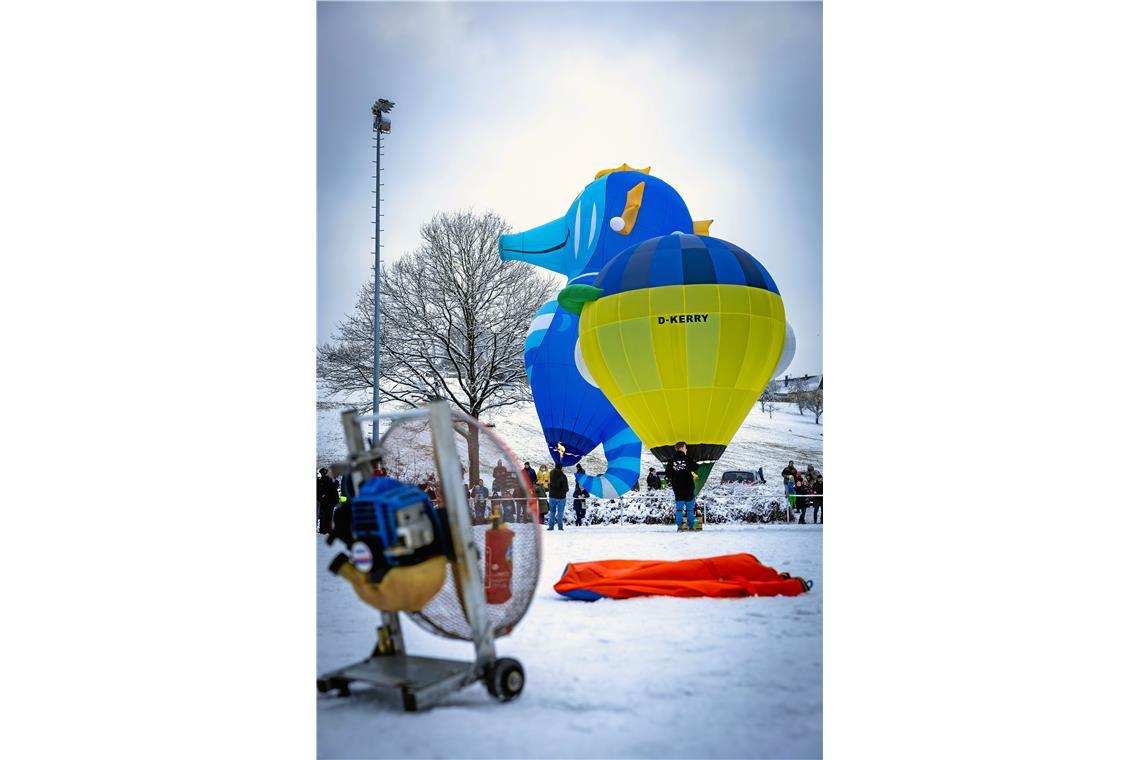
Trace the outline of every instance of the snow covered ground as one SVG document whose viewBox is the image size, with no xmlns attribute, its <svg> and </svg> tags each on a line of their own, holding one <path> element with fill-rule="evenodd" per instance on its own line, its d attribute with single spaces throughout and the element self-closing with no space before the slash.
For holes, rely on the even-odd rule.
<svg viewBox="0 0 1140 760">
<path fill-rule="evenodd" d="M 597 525 L 543 534 L 543 571 L 531 609 L 511 635 L 497 641 L 498 654 L 521 660 L 528 676 L 524 693 L 511 704 L 494 703 L 481 685 L 472 685 L 426 713 L 403 714 L 395 690 L 378 690 L 347 698 L 318 696 L 318 757 L 325 758 L 414 757 L 510 758 L 517 757 L 819 757 L 822 752 L 822 526 L 714 525 L 699 533 L 677 533 L 669 526 Z M 794 598 L 699 599 L 649 598 L 589 603 L 564 600 L 552 588 L 567 562 L 610 558 L 679 559 L 749 551 L 767 565 L 816 581 L 812 591 Z M 379 615 L 357 600 L 348 584 L 325 570 L 336 550 L 318 543 L 318 673 L 364 658 L 372 647 Z M 408 652 L 467 659 L 474 654 L 470 644 L 437 638 L 404 619 Z"/>
</svg>

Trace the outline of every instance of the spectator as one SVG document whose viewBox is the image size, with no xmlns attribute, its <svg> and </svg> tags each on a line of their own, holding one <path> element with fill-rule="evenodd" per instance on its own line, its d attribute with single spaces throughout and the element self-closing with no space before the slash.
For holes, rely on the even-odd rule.
<svg viewBox="0 0 1140 760">
<path fill-rule="evenodd" d="M 418 487 L 426 493 L 433 504 L 437 502 L 437 494 L 434 474 L 429 474 L 426 480 Z"/>
<path fill-rule="evenodd" d="M 814 515 L 817 508 L 817 501 L 814 478 L 805 475 L 804 482 L 808 494 L 805 506 L 805 508 L 810 508 L 812 509 Z M 806 515 L 806 509 L 805 510 L 805 517 Z"/>
<path fill-rule="evenodd" d="M 549 507 L 548 492 L 541 480 L 535 487 L 540 515 L 540 521 L 545 523 Z"/>
<path fill-rule="evenodd" d="M 764 477 L 763 470 L 762 466 L 757 469 L 759 482 L 766 485 L 766 481 Z"/>
<path fill-rule="evenodd" d="M 783 469 L 781 473 L 782 477 L 786 479 L 790 476 L 794 480 L 800 476 L 794 465 L 794 461 L 789 460 L 787 467 Z"/>
<path fill-rule="evenodd" d="M 332 526 L 333 512 L 340 500 L 340 494 L 336 482 L 331 476 L 327 467 L 320 467 L 317 484 L 318 533 L 323 535 L 330 533 Z"/>
<path fill-rule="evenodd" d="M 548 526 L 547 530 L 552 531 L 557 521 L 559 531 L 563 530 L 563 519 L 566 497 L 569 489 L 567 479 L 560 463 L 556 462 L 550 478 L 551 482 L 549 494 L 550 500 L 550 509 Z"/>
<path fill-rule="evenodd" d="M 373 477 L 382 477 L 387 476 L 387 472 L 380 461 L 374 462 Z"/>
<path fill-rule="evenodd" d="M 805 518 L 808 501 L 807 496 L 810 491 L 802 478 L 796 481 L 795 489 L 796 497 L 796 502 L 800 512 L 799 520 L 799 524 L 805 524 Z"/>
<path fill-rule="evenodd" d="M 501 490 L 497 487 L 493 487 L 490 500 L 490 517 L 493 518 L 497 515 L 500 519 L 502 518 L 503 498 Z"/>
<path fill-rule="evenodd" d="M 666 466 L 675 499 L 675 508 L 677 531 L 683 530 L 682 515 L 686 520 L 690 531 L 694 530 L 695 520 L 694 480 L 697 476 L 697 463 L 687 452 L 687 444 L 682 441 L 676 444 L 674 453 Z"/>
<path fill-rule="evenodd" d="M 523 470 L 529 480 L 532 487 L 537 483 L 537 474 L 528 461 L 524 463 L 524 467 Z"/>
<path fill-rule="evenodd" d="M 648 490 L 656 490 L 661 488 L 661 481 L 654 467 L 650 467 L 648 475 L 646 479 Z"/>
<path fill-rule="evenodd" d="M 813 483 L 817 475 L 813 465 L 809 464 L 806 471 L 805 475 L 805 479 L 809 485 Z"/>
<path fill-rule="evenodd" d="M 545 489 L 549 489 L 549 484 L 550 480 L 549 471 L 546 464 L 541 464 L 537 474 L 537 482 Z"/>
<path fill-rule="evenodd" d="M 523 485 L 517 485 L 513 491 L 514 500 L 513 503 L 513 516 L 515 522 L 526 522 L 527 490 Z"/>
<path fill-rule="evenodd" d="M 586 472 L 580 462 L 576 466 L 575 474 L 576 480 L 580 476 L 585 476 Z"/>
<path fill-rule="evenodd" d="M 816 502 L 816 508 L 813 513 L 813 523 L 817 523 L 822 524 L 823 496 L 823 479 L 822 474 L 819 474 L 815 482 L 814 490 L 817 495 Z"/>
<path fill-rule="evenodd" d="M 335 538 L 343 541 L 347 547 L 353 543 L 352 522 L 352 506 L 350 501 L 342 501 L 334 508 L 332 519 L 332 528 L 329 537 L 325 540 L 330 546 Z"/>
<path fill-rule="evenodd" d="M 504 490 L 507 475 L 507 471 L 500 458 L 493 470 L 492 485 L 492 489 L 496 491 L 500 491 Z"/>
<path fill-rule="evenodd" d="M 355 493 L 351 476 L 351 472 L 347 472 L 341 477 L 339 485 L 341 497 L 344 499 L 350 499 L 354 497 Z"/>
<path fill-rule="evenodd" d="M 479 479 L 477 485 L 471 489 L 471 496 L 476 524 L 481 524 L 486 521 L 487 509 L 487 501 L 489 497 L 489 492 L 485 485 L 483 480 Z"/>
<path fill-rule="evenodd" d="M 785 478 L 785 493 L 788 505 L 788 511 L 787 520 L 790 522 L 796 506 L 796 496 L 794 479 L 792 475 L 787 475 Z"/>
<path fill-rule="evenodd" d="M 576 520 L 575 525 L 580 527 L 586 513 L 585 498 L 588 492 L 579 484 L 576 483 L 575 489 L 573 494 L 574 500 L 573 502 Z"/>
</svg>

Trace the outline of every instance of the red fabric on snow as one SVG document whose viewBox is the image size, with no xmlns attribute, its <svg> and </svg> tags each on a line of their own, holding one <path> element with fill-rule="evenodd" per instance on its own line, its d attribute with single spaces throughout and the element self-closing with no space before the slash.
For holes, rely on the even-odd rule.
<svg viewBox="0 0 1140 760">
<path fill-rule="evenodd" d="M 605 560 L 569 564 L 554 589 L 561 594 L 572 592 L 593 592 L 609 598 L 623 599 L 639 596 L 659 595 L 692 597 L 796 596 L 807 590 L 807 583 L 801 579 L 791 577 L 761 563 L 753 555 L 741 553 L 707 558 L 676 561 L 636 560 Z"/>
</svg>

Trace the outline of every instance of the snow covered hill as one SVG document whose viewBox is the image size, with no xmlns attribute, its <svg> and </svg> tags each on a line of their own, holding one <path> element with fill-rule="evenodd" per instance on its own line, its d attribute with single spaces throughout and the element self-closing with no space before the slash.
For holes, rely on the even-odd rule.
<svg viewBox="0 0 1140 760">
<path fill-rule="evenodd" d="M 770 419 L 756 404 L 710 474 L 709 483 L 719 483 L 721 474 L 729 470 L 754 470 L 763 466 L 773 499 L 780 497 L 779 472 L 789 460 L 794 460 L 801 469 L 809 462 L 822 470 L 823 423 L 816 425 L 809 414 L 800 415 L 792 404 L 779 404 Z M 538 419 L 532 404 L 521 404 L 511 409 L 490 413 L 483 421 L 492 424 L 521 460 L 528 460 L 537 468 L 540 463 L 550 461 Z M 317 410 L 317 456 L 318 466 L 340 458 L 345 453 L 338 409 L 323 403 Z M 584 468 L 591 474 L 605 469 L 605 459 L 600 446 L 582 461 Z M 645 448 L 642 454 L 642 484 L 650 466 L 660 468 L 660 462 Z"/>
</svg>

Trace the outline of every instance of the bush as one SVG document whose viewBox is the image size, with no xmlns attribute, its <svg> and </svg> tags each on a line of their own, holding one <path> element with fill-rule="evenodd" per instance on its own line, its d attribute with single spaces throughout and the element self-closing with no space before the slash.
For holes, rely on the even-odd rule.
<svg viewBox="0 0 1140 760">
<path fill-rule="evenodd" d="M 781 491 L 762 485 L 751 485 L 741 483 L 707 484 L 696 498 L 698 509 L 704 510 L 704 522 L 711 524 L 768 522 L 778 515 L 782 518 L 786 502 Z M 613 524 L 622 521 L 633 524 L 671 524 L 675 522 L 675 504 L 672 492 L 669 488 L 652 491 L 629 492 L 620 499 L 598 499 L 590 496 L 586 501 L 587 512 L 584 521 L 589 524 Z M 572 505 L 568 501 L 567 512 L 572 514 Z"/>
</svg>

